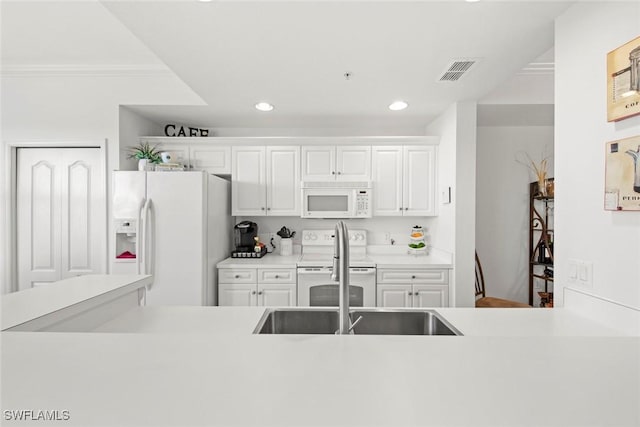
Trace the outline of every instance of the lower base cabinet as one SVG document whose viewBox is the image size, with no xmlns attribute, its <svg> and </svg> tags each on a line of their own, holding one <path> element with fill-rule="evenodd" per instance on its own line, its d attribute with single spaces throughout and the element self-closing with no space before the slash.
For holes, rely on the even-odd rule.
<svg viewBox="0 0 640 427">
<path fill-rule="evenodd" d="M 448 270 L 437 269 L 421 270 L 387 269 L 378 269 L 377 286 L 377 306 L 390 308 L 395 307 L 433 308 L 449 306 L 449 295 Z"/>
<path fill-rule="evenodd" d="M 297 302 L 297 296 L 296 273 L 295 269 L 219 269 L 218 300 L 220 306 L 295 306 Z"/>
</svg>

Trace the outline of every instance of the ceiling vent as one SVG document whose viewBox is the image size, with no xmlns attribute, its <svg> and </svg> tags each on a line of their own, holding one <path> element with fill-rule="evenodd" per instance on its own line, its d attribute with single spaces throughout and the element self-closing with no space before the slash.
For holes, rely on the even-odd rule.
<svg viewBox="0 0 640 427">
<path fill-rule="evenodd" d="M 457 81 L 461 79 L 477 61 L 477 59 L 458 59 L 453 61 L 447 66 L 445 70 L 440 76 L 438 80 L 441 81 Z"/>
</svg>

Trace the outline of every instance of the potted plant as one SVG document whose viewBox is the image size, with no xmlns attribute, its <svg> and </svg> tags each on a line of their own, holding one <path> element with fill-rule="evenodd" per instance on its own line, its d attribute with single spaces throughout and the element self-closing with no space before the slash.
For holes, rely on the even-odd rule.
<svg viewBox="0 0 640 427">
<path fill-rule="evenodd" d="M 160 152 L 156 145 L 152 146 L 147 142 L 141 142 L 137 146 L 128 148 L 129 153 L 128 158 L 133 158 L 138 159 L 138 170 L 142 171 L 147 170 L 148 163 L 160 163 L 161 159 Z"/>
</svg>

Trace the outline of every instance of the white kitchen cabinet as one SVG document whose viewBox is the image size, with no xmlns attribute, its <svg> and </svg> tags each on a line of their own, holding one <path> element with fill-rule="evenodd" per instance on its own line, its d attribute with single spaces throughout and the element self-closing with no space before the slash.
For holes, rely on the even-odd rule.
<svg viewBox="0 0 640 427">
<path fill-rule="evenodd" d="M 231 147 L 202 143 L 161 142 L 157 147 L 163 152 L 171 152 L 173 155 L 171 162 L 180 163 L 184 165 L 187 170 L 203 170 L 209 173 L 219 175 L 227 175 L 231 174 Z"/>
<path fill-rule="evenodd" d="M 374 208 L 373 216 L 432 216 L 437 215 L 436 191 L 437 185 L 436 178 L 437 146 L 373 146 L 372 151 L 372 177 Z"/>
<path fill-rule="evenodd" d="M 218 300 L 220 306 L 257 306 L 257 288 L 255 284 L 238 284 L 220 283 L 218 287 Z"/>
<path fill-rule="evenodd" d="M 274 306 L 283 307 L 296 305 L 297 297 L 296 270 L 291 268 L 274 269 L 270 268 L 254 268 L 244 269 L 220 268 L 218 272 L 219 281 L 218 290 L 219 306 Z"/>
<path fill-rule="evenodd" d="M 302 181 L 371 181 L 371 146 L 347 146 L 302 146 Z"/>
<path fill-rule="evenodd" d="M 448 269 L 377 269 L 377 306 L 382 307 L 418 307 L 422 308 L 443 307 L 449 307 L 449 290 Z"/>
<path fill-rule="evenodd" d="M 233 147 L 232 154 L 232 216 L 300 216 L 300 148 L 296 146 L 263 146 L 261 147 Z"/>
<path fill-rule="evenodd" d="M 376 299 L 378 307 L 412 307 L 412 285 L 392 284 L 377 284 L 377 292 Z"/>
</svg>

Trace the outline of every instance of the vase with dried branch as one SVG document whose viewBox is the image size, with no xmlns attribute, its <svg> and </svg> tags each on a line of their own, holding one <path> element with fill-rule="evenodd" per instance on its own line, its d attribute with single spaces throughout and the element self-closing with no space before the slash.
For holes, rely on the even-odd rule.
<svg viewBox="0 0 640 427">
<path fill-rule="evenodd" d="M 529 155 L 528 153 L 523 153 L 526 157 L 526 162 L 519 159 L 515 160 L 526 166 L 533 172 L 534 176 L 537 181 L 538 185 L 538 196 L 543 197 L 548 197 L 548 170 L 547 172 L 549 158 L 547 157 L 542 158 L 539 162 L 534 161 Z"/>
</svg>

